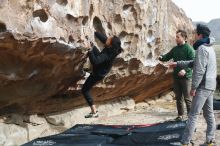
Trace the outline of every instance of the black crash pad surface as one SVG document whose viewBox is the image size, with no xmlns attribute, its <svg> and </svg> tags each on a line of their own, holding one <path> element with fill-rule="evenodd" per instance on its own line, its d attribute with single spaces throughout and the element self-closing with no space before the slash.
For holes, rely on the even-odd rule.
<svg viewBox="0 0 220 146">
<path fill-rule="evenodd" d="M 88 125 L 82 124 L 76 125 L 62 133 L 55 135 L 36 139 L 25 144 L 22 146 L 138 146 L 174 146 L 180 145 L 181 136 L 186 125 L 185 121 L 182 122 L 170 121 L 169 122 L 159 123 L 151 125 L 130 125 L 126 126 L 120 125 Z"/>
<path fill-rule="evenodd" d="M 214 99 L 213 104 L 213 109 L 216 110 L 220 110 L 220 100 L 218 100 Z"/>
</svg>

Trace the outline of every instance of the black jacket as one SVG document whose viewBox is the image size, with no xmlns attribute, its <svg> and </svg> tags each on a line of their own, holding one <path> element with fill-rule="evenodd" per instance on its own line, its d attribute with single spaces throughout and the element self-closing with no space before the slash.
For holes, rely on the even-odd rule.
<svg viewBox="0 0 220 146">
<path fill-rule="evenodd" d="M 114 60 L 118 54 L 115 52 L 113 48 L 109 47 L 105 47 L 101 52 L 98 50 L 96 46 L 93 46 L 93 48 L 88 54 L 90 61 L 93 66 L 93 74 L 98 76 L 105 77 L 110 70 L 112 66 Z M 102 33 L 95 32 L 95 36 L 104 44 L 106 43 L 107 37 L 101 34 Z"/>
</svg>

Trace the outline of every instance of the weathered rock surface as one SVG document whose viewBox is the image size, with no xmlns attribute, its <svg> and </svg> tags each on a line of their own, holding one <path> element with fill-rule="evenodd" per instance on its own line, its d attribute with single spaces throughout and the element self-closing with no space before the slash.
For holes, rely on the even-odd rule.
<svg viewBox="0 0 220 146">
<path fill-rule="evenodd" d="M 80 123 L 85 124 L 92 124 L 99 119 L 104 119 L 113 116 L 121 114 L 130 110 L 134 109 L 135 103 L 133 99 L 128 97 L 122 97 L 110 102 L 112 104 L 106 103 L 98 107 L 100 111 L 99 114 L 101 118 L 95 118 L 85 119 L 83 115 L 91 110 L 87 107 L 82 107 L 72 109 L 74 110 L 65 111 L 61 113 L 53 114 L 48 114 L 43 116 L 35 115 L 25 115 L 13 114 L 9 116 L 2 118 L 0 116 L 0 145 L 7 146 L 19 146 L 29 141 L 37 138 L 55 134 L 60 133 L 75 125 Z"/>
<path fill-rule="evenodd" d="M 136 101 L 141 101 L 146 98 L 154 97 L 171 88 L 172 82 L 170 72 L 167 72 L 167 68 L 158 63 L 156 59 L 159 55 L 169 50 L 173 43 L 176 29 L 183 28 L 188 30 L 192 30 L 192 22 L 169 0 L 164 1 L 146 0 L 114 0 L 110 1 L 102 0 L 78 0 L 80 1 L 68 0 L 1 0 L 0 7 L 0 13 L 5 15 L 0 15 L 0 114 L 15 113 L 29 114 L 59 112 L 70 109 L 85 104 L 85 102 L 80 92 L 80 88 L 85 78 L 82 72 L 83 65 L 86 61 L 85 54 L 82 44 L 87 36 L 101 48 L 101 44 L 93 37 L 93 32 L 97 30 L 102 32 L 108 36 L 113 35 L 119 35 L 122 41 L 122 46 L 125 51 L 118 57 L 110 74 L 100 83 L 94 88 L 93 92 L 96 102 L 101 102 L 124 96 L 128 96 L 132 98 Z M 66 90 L 71 86 L 71 90 Z"/>
</svg>

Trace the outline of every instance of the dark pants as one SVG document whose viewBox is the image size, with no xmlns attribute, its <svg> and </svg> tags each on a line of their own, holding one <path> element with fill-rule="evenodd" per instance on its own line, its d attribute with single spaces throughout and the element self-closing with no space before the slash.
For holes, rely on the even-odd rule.
<svg viewBox="0 0 220 146">
<path fill-rule="evenodd" d="M 82 89 L 82 93 L 88 104 L 90 106 L 94 105 L 92 95 L 91 97 L 90 91 L 95 84 L 99 81 L 103 79 L 103 77 L 92 75 L 94 74 L 90 74 L 90 75 L 87 79 L 83 85 Z"/>
<path fill-rule="evenodd" d="M 176 99 L 176 104 L 179 117 L 180 115 L 181 117 L 184 113 L 184 100 L 186 105 L 187 111 L 187 113 L 189 113 L 191 105 L 191 103 L 192 99 L 190 95 L 191 83 L 191 79 L 174 79 L 174 91 Z"/>
</svg>

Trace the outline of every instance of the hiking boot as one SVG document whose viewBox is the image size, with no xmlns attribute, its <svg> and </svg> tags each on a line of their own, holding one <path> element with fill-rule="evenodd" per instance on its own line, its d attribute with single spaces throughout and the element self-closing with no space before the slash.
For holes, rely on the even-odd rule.
<svg viewBox="0 0 220 146">
<path fill-rule="evenodd" d="M 199 145 L 202 146 L 217 146 L 215 142 L 211 141 L 212 142 L 207 142 L 203 144 Z"/>
<path fill-rule="evenodd" d="M 190 143 L 186 144 L 181 144 L 181 146 L 194 146 L 194 144 L 195 144 L 193 140 L 191 140 Z"/>
<path fill-rule="evenodd" d="M 179 116 L 175 118 L 175 121 L 183 121 L 184 120 L 183 116 Z"/>
<path fill-rule="evenodd" d="M 96 118 L 100 115 L 98 115 L 98 111 L 95 113 L 93 113 L 91 112 L 86 115 L 85 114 L 85 118 Z"/>
</svg>

